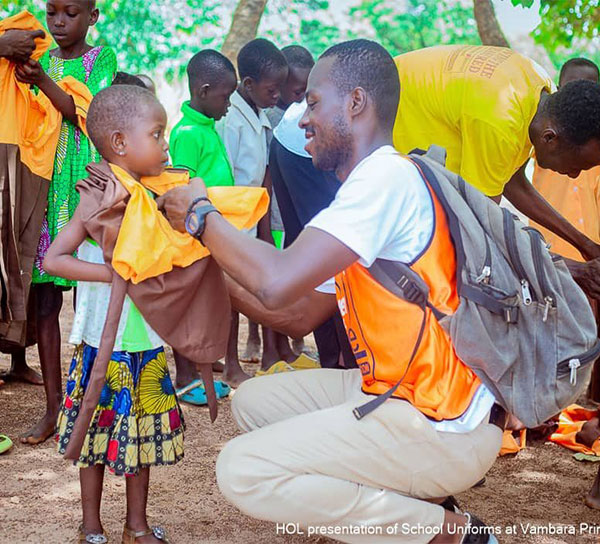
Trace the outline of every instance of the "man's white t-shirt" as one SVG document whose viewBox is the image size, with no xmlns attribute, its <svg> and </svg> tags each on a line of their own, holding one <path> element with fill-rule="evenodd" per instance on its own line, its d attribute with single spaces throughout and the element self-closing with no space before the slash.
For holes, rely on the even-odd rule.
<svg viewBox="0 0 600 545">
<path fill-rule="evenodd" d="M 433 234 L 434 224 L 434 211 L 432 198 L 416 167 L 389 145 L 377 149 L 357 165 L 339 189 L 333 202 L 313 218 L 307 226 L 324 231 L 336 238 L 359 256 L 359 263 L 368 268 L 379 258 L 412 264 L 417 259 L 427 246 Z M 464 433 L 473 430 L 488 414 L 495 400 L 490 391 L 483 384 L 476 393 L 467 411 L 458 419 L 431 423 L 439 431 Z M 332 280 L 318 290 L 332 293 Z"/>
</svg>

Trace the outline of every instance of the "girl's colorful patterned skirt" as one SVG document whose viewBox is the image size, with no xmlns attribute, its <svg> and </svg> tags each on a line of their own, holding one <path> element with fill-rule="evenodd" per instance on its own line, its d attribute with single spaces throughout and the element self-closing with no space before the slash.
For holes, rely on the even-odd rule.
<svg viewBox="0 0 600 545">
<path fill-rule="evenodd" d="M 184 421 L 169 374 L 165 353 L 163 347 L 143 352 L 135 353 L 120 351 L 113 352 L 100 400 L 92 419 L 80 456 L 75 465 L 81 468 L 102 464 L 118 475 L 136 475 L 142 467 L 174 464 L 183 458 Z M 98 350 L 84 343 L 76 348 L 69 372 L 65 395 L 57 423 L 58 433 L 58 451 L 63 455 L 73 429 Z"/>
</svg>

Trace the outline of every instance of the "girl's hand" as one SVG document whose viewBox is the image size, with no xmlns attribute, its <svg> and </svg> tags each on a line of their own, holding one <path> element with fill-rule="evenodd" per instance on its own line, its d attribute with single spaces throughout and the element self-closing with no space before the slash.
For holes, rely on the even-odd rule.
<svg viewBox="0 0 600 545">
<path fill-rule="evenodd" d="M 15 70 L 17 80 L 26 84 L 35 85 L 39 87 L 47 76 L 40 64 L 36 61 L 30 58 L 27 62 L 21 65 L 17 65 Z"/>
</svg>

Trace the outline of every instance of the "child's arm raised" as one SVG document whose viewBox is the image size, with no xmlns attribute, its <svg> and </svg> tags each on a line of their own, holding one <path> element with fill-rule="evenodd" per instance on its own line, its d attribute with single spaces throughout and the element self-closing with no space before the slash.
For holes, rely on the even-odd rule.
<svg viewBox="0 0 600 545">
<path fill-rule="evenodd" d="M 78 122 L 75 105 L 73 98 L 63 91 L 48 75 L 43 69 L 39 62 L 30 58 L 25 64 L 17 65 L 15 73 L 17 80 L 23 83 L 37 86 L 50 100 L 57 110 L 61 112 L 64 118 L 68 120 L 76 126 Z"/>
<path fill-rule="evenodd" d="M 103 264 L 90 263 L 76 258 L 72 255 L 88 235 L 77 209 L 69 222 L 52 243 L 43 262 L 43 269 L 50 274 L 71 280 L 110 283 L 112 279 L 112 273 L 110 268 Z"/>
</svg>

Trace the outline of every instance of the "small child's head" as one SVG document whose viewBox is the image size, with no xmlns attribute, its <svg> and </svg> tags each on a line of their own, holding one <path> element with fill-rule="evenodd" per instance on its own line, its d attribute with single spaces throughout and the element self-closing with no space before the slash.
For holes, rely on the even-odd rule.
<svg viewBox="0 0 600 545">
<path fill-rule="evenodd" d="M 142 80 L 138 77 L 128 73 L 120 71 L 118 71 L 115 75 L 111 85 L 131 85 L 135 86 L 146 89 L 146 86 Z"/>
<path fill-rule="evenodd" d="M 237 80 L 235 69 L 230 60 L 216 50 L 206 49 L 193 56 L 188 65 L 187 70 L 192 107 L 212 119 L 219 120 L 226 114 L 230 104 L 230 96 L 236 90 Z"/>
<path fill-rule="evenodd" d="M 114 85 L 101 90 L 92 100 L 88 113 L 86 125 L 89 136 L 95 147 L 104 159 L 123 168 L 138 179 L 144 176 L 155 176 L 161 174 L 167 164 L 169 147 L 165 137 L 167 118 L 165 110 L 155 96 L 148 90 L 140 87 L 128 85 Z"/>
<path fill-rule="evenodd" d="M 559 81 L 559 88 L 572 81 L 581 80 L 588 80 L 598 84 L 600 77 L 599 67 L 593 62 L 584 58 L 572 58 L 563 65 L 560 72 Z"/>
<path fill-rule="evenodd" d="M 247 43 L 238 54 L 237 61 L 241 84 L 246 99 L 250 99 L 257 108 L 267 108 L 275 106 L 279 98 L 281 88 L 287 79 L 288 71 L 287 61 L 281 52 L 274 44 L 267 40 L 259 38 Z"/>
<path fill-rule="evenodd" d="M 156 94 L 156 87 L 154 81 L 148 76 L 144 74 L 136 74 L 135 76 L 141 80 L 146 88 L 148 90 L 154 94 L 155 96 Z"/>
<path fill-rule="evenodd" d="M 279 104 L 284 110 L 294 102 L 301 102 L 304 98 L 306 91 L 307 83 L 310 72 L 315 62 L 310 52 L 304 47 L 297 45 L 292 45 L 283 48 L 281 51 L 287 62 L 289 69 L 287 80 L 281 89 L 281 95 L 279 100 Z"/>
<path fill-rule="evenodd" d="M 55 41 L 61 49 L 69 48 L 85 41 L 89 27 L 94 25 L 97 22 L 99 15 L 95 0 L 48 0 L 46 3 L 46 16 L 47 26 Z"/>
</svg>

